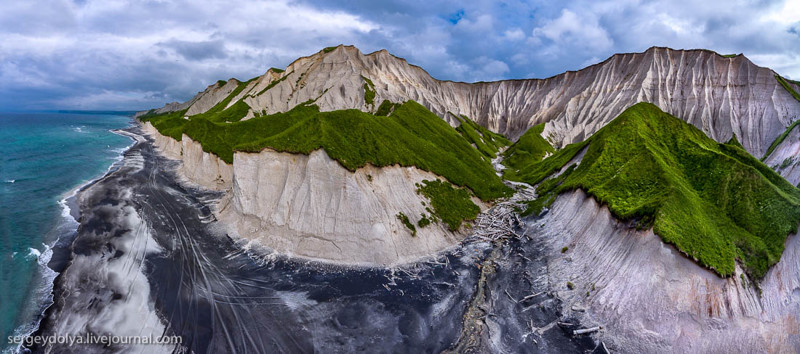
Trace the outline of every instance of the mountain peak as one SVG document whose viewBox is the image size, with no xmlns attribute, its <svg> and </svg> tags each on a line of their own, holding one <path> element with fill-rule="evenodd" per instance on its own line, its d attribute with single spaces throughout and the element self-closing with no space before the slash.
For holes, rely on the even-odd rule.
<svg viewBox="0 0 800 354">
<path fill-rule="evenodd" d="M 457 118 L 463 115 L 494 132 L 516 139 L 532 126 L 547 122 L 542 134 L 556 147 L 583 140 L 617 116 L 626 108 L 638 102 L 650 102 L 667 112 L 692 124 L 717 141 L 725 142 L 735 135 L 752 155 L 761 156 L 771 143 L 800 113 L 800 104 L 778 83 L 772 70 L 756 66 L 742 55 L 722 55 L 706 49 L 679 50 L 663 47 L 652 47 L 643 52 L 616 54 L 602 62 L 577 71 L 569 72 L 544 79 L 507 80 L 474 84 L 436 80 L 424 70 L 384 50 L 363 54 L 356 46 L 340 44 L 296 60 L 284 69 L 271 69 L 261 76 L 242 83 L 210 87 L 189 102 L 162 108 L 160 112 L 188 108 L 191 114 L 203 113 L 235 91 L 226 108 L 242 100 L 249 108 L 244 120 L 259 115 L 285 112 L 302 103 L 313 102 L 323 111 L 349 109 L 376 112 L 382 102 L 400 103 L 410 100 L 418 102 L 454 126 L 461 124 Z"/>
</svg>

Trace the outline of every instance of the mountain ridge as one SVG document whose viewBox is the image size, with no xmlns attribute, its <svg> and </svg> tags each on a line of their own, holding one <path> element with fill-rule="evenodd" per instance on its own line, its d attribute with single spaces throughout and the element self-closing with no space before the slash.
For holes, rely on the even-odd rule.
<svg viewBox="0 0 800 354">
<path fill-rule="evenodd" d="M 457 116 L 463 115 L 494 132 L 516 139 L 535 124 L 547 123 L 543 135 L 557 147 L 588 137 L 629 106 L 642 101 L 654 103 L 664 110 L 691 123 L 719 142 L 723 142 L 736 135 L 751 154 L 761 156 L 772 142 L 800 114 L 800 102 L 795 101 L 774 78 L 774 71 L 755 65 L 742 54 L 730 57 L 705 49 L 676 50 L 664 47 L 652 47 L 641 53 L 618 53 L 597 64 L 541 79 L 518 79 L 471 83 L 435 79 L 422 68 L 390 53 L 384 49 L 363 55 L 356 47 L 340 45 L 328 51 L 324 50 L 295 60 L 280 74 L 270 69 L 264 74 L 253 79 L 231 103 L 243 100 L 252 108 L 244 120 L 260 114 L 284 112 L 303 102 L 314 101 L 324 111 L 353 108 L 373 113 L 383 100 L 398 103 L 415 100 L 453 125 L 458 125 Z M 220 90 L 230 92 L 230 80 L 223 87 L 216 82 L 184 104 L 171 104 L 159 109 L 159 113 L 189 108 L 202 98 Z M 369 105 L 365 99 L 367 80 L 373 83 L 375 98 Z M 190 112 L 201 114 L 205 106 Z"/>
</svg>

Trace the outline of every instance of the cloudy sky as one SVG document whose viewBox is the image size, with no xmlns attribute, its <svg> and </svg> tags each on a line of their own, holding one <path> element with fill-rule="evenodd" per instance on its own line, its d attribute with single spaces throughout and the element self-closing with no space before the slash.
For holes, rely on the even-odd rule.
<svg viewBox="0 0 800 354">
<path fill-rule="evenodd" d="M 217 79 L 247 79 L 262 74 L 269 66 L 283 67 L 299 56 L 309 55 L 327 46 L 352 43 L 366 53 L 384 48 L 428 70 L 437 79 L 473 81 L 513 78 L 543 78 L 596 63 L 618 52 L 640 52 L 654 45 L 678 48 L 708 48 L 724 54 L 743 53 L 757 64 L 770 67 L 787 77 L 800 79 L 800 1 L 679 0 L 563 1 L 483 1 L 429 0 L 385 1 L 363 0 L 172 1 L 166 0 L 9 0 L 0 2 L 0 110 L 77 109 L 143 109 L 187 99 Z"/>
</svg>

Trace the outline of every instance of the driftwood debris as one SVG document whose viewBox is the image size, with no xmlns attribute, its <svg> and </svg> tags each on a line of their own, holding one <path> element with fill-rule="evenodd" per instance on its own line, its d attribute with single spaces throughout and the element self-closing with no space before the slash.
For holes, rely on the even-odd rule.
<svg viewBox="0 0 800 354">
<path fill-rule="evenodd" d="M 519 300 L 519 302 L 523 302 L 527 300 L 531 299 L 544 293 L 545 292 L 540 292 L 536 293 L 526 296 Z"/>
<path fill-rule="evenodd" d="M 535 194 L 532 187 L 525 184 L 521 187 L 512 197 L 498 203 L 485 212 L 478 215 L 473 227 L 473 237 L 487 241 L 494 241 L 511 238 L 516 238 L 523 237 L 515 230 L 521 222 L 517 210 L 524 210 L 526 206 L 523 201 L 535 199 Z"/>
<path fill-rule="evenodd" d="M 512 296 L 508 291 L 506 288 L 504 291 L 506 295 L 507 295 L 509 299 L 515 303 L 519 302 L 518 301 L 512 297 Z"/>
<path fill-rule="evenodd" d="M 599 331 L 601 328 L 600 326 L 596 326 L 590 328 L 574 330 L 573 333 L 573 335 L 578 335 L 591 333 Z"/>
</svg>

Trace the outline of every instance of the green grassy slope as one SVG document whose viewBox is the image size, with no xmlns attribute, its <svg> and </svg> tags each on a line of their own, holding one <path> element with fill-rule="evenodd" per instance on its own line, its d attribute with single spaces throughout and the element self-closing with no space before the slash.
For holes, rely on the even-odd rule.
<svg viewBox="0 0 800 354">
<path fill-rule="evenodd" d="M 228 163 L 232 163 L 234 151 L 258 152 L 265 148 L 286 152 L 308 154 L 317 149 L 324 149 L 329 156 L 351 171 L 369 164 L 377 166 L 387 166 L 398 164 L 404 166 L 414 166 L 446 178 L 455 185 L 468 187 L 475 195 L 483 200 L 489 200 L 508 195 L 510 190 L 495 173 L 492 167 L 458 132 L 437 116 L 415 102 L 410 101 L 396 107 L 390 116 L 378 116 L 355 110 L 320 112 L 315 105 L 300 105 L 288 112 L 258 117 L 244 121 L 226 123 L 212 117 L 195 116 L 187 120 L 176 117 L 150 117 L 143 120 L 159 121 L 157 126 L 173 128 L 172 137 L 178 129 L 202 145 L 204 150 L 215 154 Z"/>
<path fill-rule="evenodd" d="M 532 203 L 534 208 L 551 202 L 555 194 L 580 188 L 606 205 L 617 218 L 637 221 L 637 226 L 644 228 L 651 227 L 666 242 L 673 244 L 684 253 L 723 276 L 733 274 L 736 259 L 741 261 L 750 277 L 760 278 L 781 256 L 786 236 L 795 230 L 800 217 L 800 191 L 736 144 L 720 144 L 704 135 L 701 131 L 647 103 L 640 103 L 629 108 L 613 121 L 582 143 L 569 145 L 543 161 L 519 162 L 509 168 L 520 168 L 519 173 L 510 174 L 515 179 L 534 184 L 542 182 L 538 189 L 542 199 Z M 586 152 L 580 164 L 569 168 L 557 178 L 541 181 L 562 167 L 584 148 Z"/>
<path fill-rule="evenodd" d="M 767 159 L 774 151 L 788 136 L 795 127 L 800 123 L 800 119 L 790 124 L 784 132 L 775 139 L 768 149 L 764 155 L 761 160 L 763 161 Z"/>
<path fill-rule="evenodd" d="M 460 117 L 456 116 L 461 123 L 456 129 L 460 134 L 477 148 L 481 153 L 490 158 L 495 158 L 498 150 L 511 144 L 511 142 L 502 135 L 492 132 L 476 123 L 465 116 Z"/>
<path fill-rule="evenodd" d="M 504 164 L 510 169 L 506 171 L 506 178 L 514 179 L 518 171 L 531 164 L 537 163 L 542 160 L 547 153 L 554 153 L 555 149 L 541 135 L 544 129 L 545 123 L 541 123 L 528 129 L 504 154 Z"/>
<path fill-rule="evenodd" d="M 173 138 L 179 141 L 182 139 L 183 127 L 187 121 L 183 119 L 187 111 L 188 110 L 184 110 L 162 114 L 156 114 L 152 111 L 139 117 L 140 121 L 148 121 L 162 134 Z"/>
</svg>

